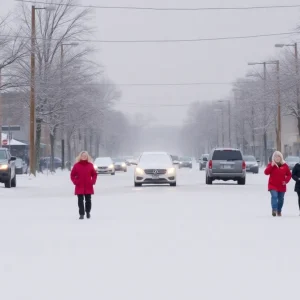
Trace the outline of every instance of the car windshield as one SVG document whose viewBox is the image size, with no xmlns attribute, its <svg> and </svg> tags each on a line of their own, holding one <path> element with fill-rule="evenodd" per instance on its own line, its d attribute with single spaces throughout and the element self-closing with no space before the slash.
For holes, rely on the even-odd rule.
<svg viewBox="0 0 300 300">
<path fill-rule="evenodd" d="M 244 156 L 244 160 L 247 161 L 252 162 L 256 162 L 256 160 L 254 156 Z"/>
<path fill-rule="evenodd" d="M 172 164 L 171 158 L 166 154 L 145 154 L 141 156 L 139 163 L 153 163 L 168 164 Z"/>
<path fill-rule="evenodd" d="M 181 156 L 180 161 L 185 162 L 190 162 L 192 159 L 189 157 L 182 157 Z"/>
<path fill-rule="evenodd" d="M 241 152 L 238 150 L 215 150 L 213 154 L 212 160 L 223 160 L 230 161 L 243 160 Z"/>
<path fill-rule="evenodd" d="M 286 158 L 286 161 L 289 162 L 300 162 L 300 158 L 295 156 L 290 156 Z"/>
<path fill-rule="evenodd" d="M 6 151 L 4 150 L 0 150 L 0 159 L 7 159 Z"/>
<path fill-rule="evenodd" d="M 113 160 L 112 158 L 113 162 L 123 162 L 126 160 L 123 158 L 113 158 Z"/>
<path fill-rule="evenodd" d="M 108 157 L 101 157 L 103 158 L 98 158 L 95 160 L 95 164 L 98 165 L 102 165 L 107 166 L 111 164 L 112 164 L 112 159 Z"/>
</svg>

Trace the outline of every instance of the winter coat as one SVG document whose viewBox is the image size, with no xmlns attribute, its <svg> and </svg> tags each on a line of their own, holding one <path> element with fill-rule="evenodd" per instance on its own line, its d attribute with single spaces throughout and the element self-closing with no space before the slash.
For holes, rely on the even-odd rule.
<svg viewBox="0 0 300 300">
<path fill-rule="evenodd" d="M 286 192 L 286 186 L 289 182 L 290 181 L 292 176 L 289 168 L 287 164 L 285 163 L 279 166 L 275 165 L 273 167 L 271 163 L 270 163 L 265 170 L 265 175 L 269 175 L 268 190 L 274 190 L 278 192 Z"/>
<path fill-rule="evenodd" d="M 72 169 L 71 174 L 70 176 L 72 181 L 75 186 L 75 195 L 81 195 L 94 194 L 94 191 L 93 186 L 96 182 L 97 178 L 97 174 L 96 172 L 93 164 L 87 161 L 80 161 L 74 165 Z"/>
<path fill-rule="evenodd" d="M 300 165 L 298 162 L 294 167 L 292 171 L 292 177 L 295 182 L 295 190 L 296 192 L 300 192 Z"/>
</svg>

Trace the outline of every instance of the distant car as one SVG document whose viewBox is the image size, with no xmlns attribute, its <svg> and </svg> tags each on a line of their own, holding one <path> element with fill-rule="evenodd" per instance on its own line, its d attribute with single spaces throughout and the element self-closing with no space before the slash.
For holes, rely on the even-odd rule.
<svg viewBox="0 0 300 300">
<path fill-rule="evenodd" d="M 134 172 L 134 186 L 140 186 L 143 184 L 168 184 L 172 186 L 176 186 L 176 169 L 174 166 L 170 155 L 164 152 L 144 152 L 140 157 Z"/>
<path fill-rule="evenodd" d="M 247 155 L 243 157 L 246 164 L 246 171 L 249 172 L 256 174 L 260 173 L 259 172 L 259 167 L 258 162 L 260 161 L 257 161 L 255 157 L 250 155 Z"/>
<path fill-rule="evenodd" d="M 206 184 L 212 184 L 214 180 L 221 180 L 226 181 L 230 180 L 237 181 L 239 185 L 245 185 L 246 181 L 246 164 L 244 160 L 241 152 L 239 149 L 227 148 L 216 148 L 210 153 L 208 161 L 206 168 Z"/>
<path fill-rule="evenodd" d="M 112 159 L 114 163 L 115 171 L 120 171 L 127 172 L 127 168 L 126 161 L 124 158 L 114 158 Z"/>
<path fill-rule="evenodd" d="M 182 168 L 191 168 L 193 167 L 192 158 L 188 157 L 183 157 L 179 158 L 179 169 Z"/>
<path fill-rule="evenodd" d="M 28 167 L 24 160 L 20 158 L 16 158 L 15 164 L 16 170 L 16 174 L 27 174 L 28 170 Z"/>
<path fill-rule="evenodd" d="M 291 171 L 293 169 L 296 164 L 300 162 L 300 158 L 296 156 L 289 156 L 287 157 L 286 157 L 285 161 L 289 167 Z"/>
<path fill-rule="evenodd" d="M 179 157 L 176 155 L 170 155 L 173 163 L 174 165 L 178 165 L 179 163 Z"/>
<path fill-rule="evenodd" d="M 208 161 L 209 154 L 204 154 L 200 157 L 199 162 L 199 170 L 202 170 L 206 168 L 206 165 Z"/>
<path fill-rule="evenodd" d="M 51 157 L 44 157 L 40 159 L 40 162 L 44 168 L 50 169 L 51 165 Z M 56 157 L 54 157 L 53 163 L 54 169 L 57 169 L 62 167 L 62 160 L 60 158 Z"/>
<path fill-rule="evenodd" d="M 99 174 L 108 174 L 115 175 L 115 167 L 113 161 L 110 157 L 98 157 L 94 162 L 94 167 L 98 175 Z"/>
<path fill-rule="evenodd" d="M 11 155 L 8 149 L 4 148 L 0 148 L 0 182 L 5 184 L 5 188 L 17 187 L 16 186 L 16 172 L 15 163 L 16 157 L 11 156 Z"/>
</svg>

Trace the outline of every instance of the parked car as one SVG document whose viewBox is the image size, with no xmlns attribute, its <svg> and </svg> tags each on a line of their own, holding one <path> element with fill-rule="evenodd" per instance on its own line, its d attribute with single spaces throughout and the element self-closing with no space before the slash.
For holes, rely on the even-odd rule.
<svg viewBox="0 0 300 300">
<path fill-rule="evenodd" d="M 110 157 L 98 157 L 94 162 L 94 166 L 97 173 L 98 174 L 108 174 L 115 175 L 115 167 L 113 161 Z"/>
<path fill-rule="evenodd" d="M 209 154 L 205 154 L 201 155 L 201 156 L 199 160 L 199 170 L 202 170 L 206 168 L 206 165 L 208 161 Z"/>
<path fill-rule="evenodd" d="M 173 162 L 170 155 L 164 152 L 144 152 L 140 157 L 134 172 L 134 186 L 140 186 L 143 184 L 168 184 L 172 186 L 176 186 L 176 169 L 173 164 Z"/>
<path fill-rule="evenodd" d="M 296 164 L 300 162 L 300 158 L 296 156 L 287 156 L 285 160 L 291 171 L 293 169 Z"/>
<path fill-rule="evenodd" d="M 246 164 L 246 171 L 249 172 L 256 174 L 260 173 L 259 172 L 259 164 L 258 166 L 259 161 L 255 157 L 250 155 L 247 155 L 243 157 Z"/>
<path fill-rule="evenodd" d="M 188 157 L 183 157 L 179 158 L 179 169 L 182 168 L 191 168 L 193 167 L 192 158 Z"/>
<path fill-rule="evenodd" d="M 127 168 L 126 161 L 124 158 L 114 158 L 112 159 L 114 164 L 115 170 L 116 171 L 120 171 L 127 172 Z"/>
<path fill-rule="evenodd" d="M 45 168 L 50 169 L 51 165 L 51 157 L 44 157 L 40 159 L 40 163 L 43 168 Z M 56 157 L 55 156 L 53 161 L 54 169 L 57 169 L 62 167 L 62 160 L 60 158 Z"/>
<path fill-rule="evenodd" d="M 206 184 L 212 184 L 214 180 L 221 180 L 225 181 L 232 180 L 237 181 L 239 185 L 245 185 L 246 181 L 246 164 L 243 158 L 241 151 L 239 149 L 227 148 L 229 149 L 223 148 L 216 148 L 210 153 L 208 162 L 206 168 Z"/>
<path fill-rule="evenodd" d="M 16 170 L 15 165 L 16 157 L 11 156 L 11 155 L 8 149 L 4 148 L 0 148 L 0 182 L 5 184 L 5 188 L 17 187 L 16 186 Z"/>
<path fill-rule="evenodd" d="M 15 164 L 16 170 L 16 174 L 27 174 L 28 170 L 28 166 L 23 159 L 19 158 L 16 158 Z"/>
</svg>

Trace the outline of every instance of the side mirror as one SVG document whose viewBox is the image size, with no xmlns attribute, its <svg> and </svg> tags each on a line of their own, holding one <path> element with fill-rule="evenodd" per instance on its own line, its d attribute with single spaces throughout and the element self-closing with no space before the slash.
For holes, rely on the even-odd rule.
<svg viewBox="0 0 300 300">
<path fill-rule="evenodd" d="M 12 161 L 16 161 L 16 157 L 12 156 L 10 160 Z"/>
<path fill-rule="evenodd" d="M 257 163 L 260 163 L 260 160 L 257 160 Z"/>
<path fill-rule="evenodd" d="M 138 165 L 137 161 L 131 161 L 131 165 L 133 165 L 137 166 Z"/>
</svg>

